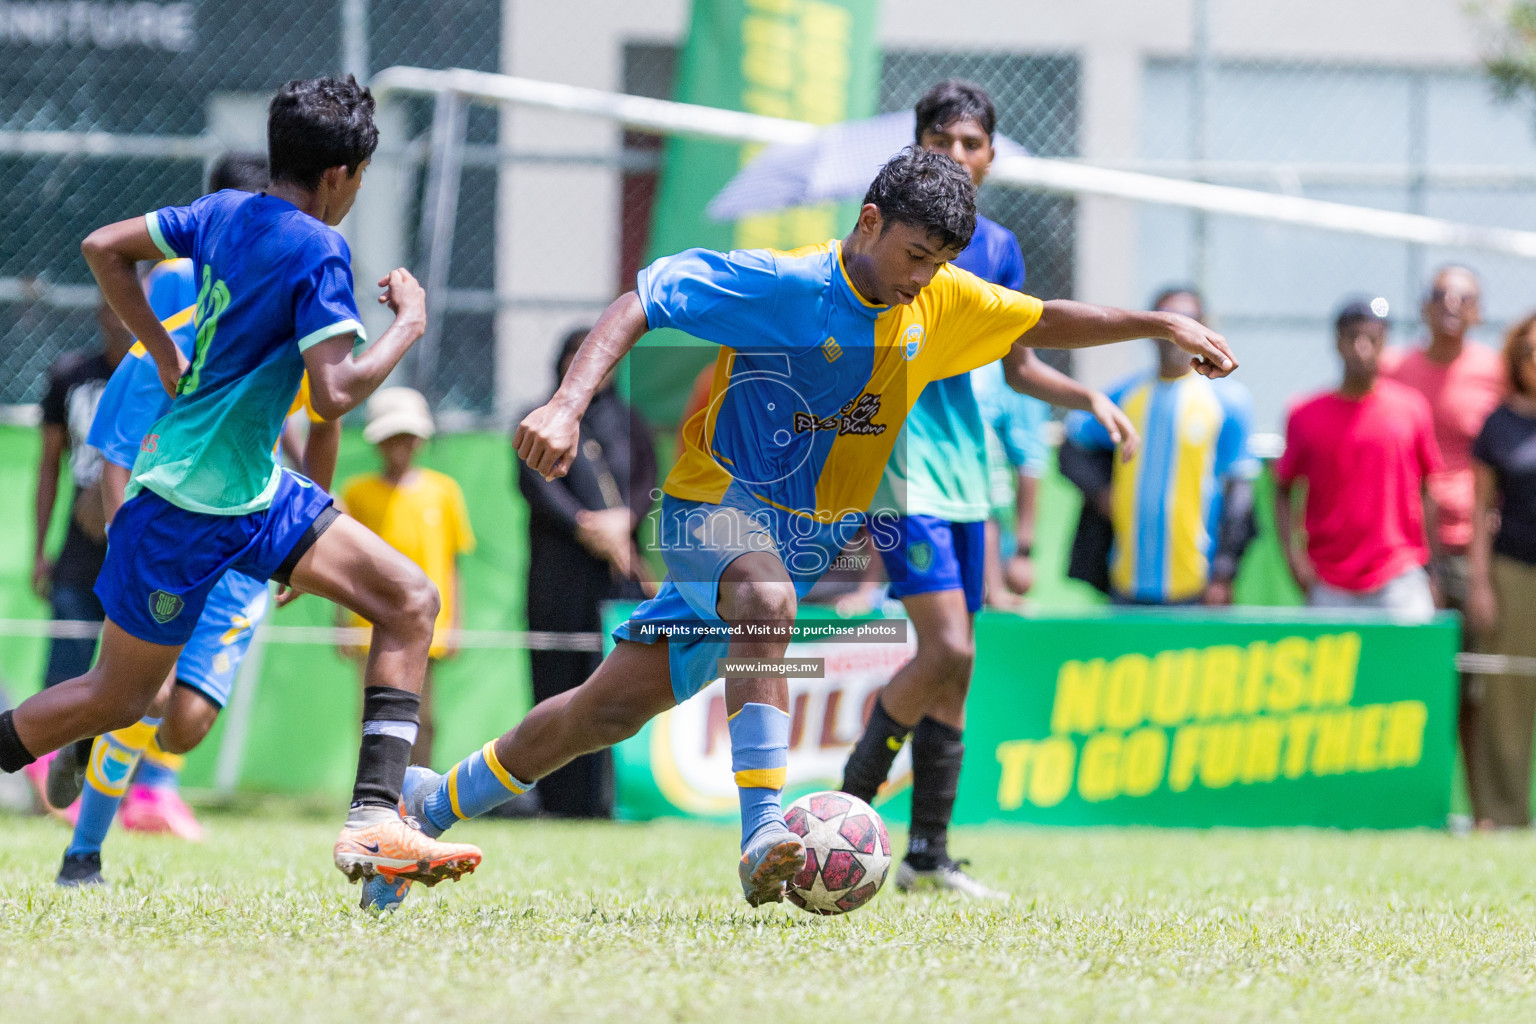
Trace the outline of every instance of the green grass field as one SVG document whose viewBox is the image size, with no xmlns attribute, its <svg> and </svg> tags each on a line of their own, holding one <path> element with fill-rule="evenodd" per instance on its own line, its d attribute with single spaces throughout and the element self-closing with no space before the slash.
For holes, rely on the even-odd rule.
<svg viewBox="0 0 1536 1024">
<path fill-rule="evenodd" d="M 285 808 L 243 816 L 209 813 L 206 844 L 114 834 L 106 852 L 111 891 L 58 891 L 51 882 L 67 833 L 52 821 L 0 818 L 0 1020 L 9 1021 L 488 1021 L 938 1021 L 1529 1020 L 1536 1016 L 1536 836 L 1511 834 L 1457 838 L 1431 833 L 962 830 L 955 844 L 982 877 L 1014 893 L 1013 903 L 992 907 L 886 890 L 869 907 L 844 919 L 816 919 L 789 907 L 748 910 L 735 890 L 733 831 L 686 824 L 470 823 L 455 836 L 484 846 L 487 863 L 463 883 L 417 892 L 395 917 L 377 922 L 355 910 L 356 893 L 328 863 L 335 822 Z"/>
</svg>

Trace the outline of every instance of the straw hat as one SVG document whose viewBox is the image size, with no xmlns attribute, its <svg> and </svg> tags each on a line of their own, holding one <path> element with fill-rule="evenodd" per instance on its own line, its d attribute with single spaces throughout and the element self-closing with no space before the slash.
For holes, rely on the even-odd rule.
<svg viewBox="0 0 1536 1024">
<path fill-rule="evenodd" d="M 433 420 L 427 401 L 421 393 L 408 387 L 389 387 L 376 392 L 367 402 L 367 421 L 363 433 L 364 440 L 371 445 L 390 437 L 404 434 L 426 439 L 431 438 L 435 431 Z"/>
</svg>

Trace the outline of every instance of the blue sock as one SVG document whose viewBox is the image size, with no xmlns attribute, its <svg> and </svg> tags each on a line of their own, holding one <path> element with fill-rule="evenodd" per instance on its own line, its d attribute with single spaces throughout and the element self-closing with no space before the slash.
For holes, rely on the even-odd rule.
<svg viewBox="0 0 1536 1024">
<path fill-rule="evenodd" d="M 781 796 L 786 780 L 790 719 L 787 713 L 769 705 L 757 703 L 747 703 L 727 721 L 732 749 L 732 766 L 739 791 L 743 846 L 758 829 L 775 821 L 783 823 Z"/>
<path fill-rule="evenodd" d="M 92 747 L 78 816 L 71 842 L 66 851 L 67 856 L 99 852 L 142 752 L 158 729 L 161 720 L 146 718 L 132 726 L 97 738 Z"/>
<path fill-rule="evenodd" d="M 436 790 L 429 794 L 423 804 L 423 814 L 433 826 L 444 831 L 458 821 L 484 814 L 530 788 L 532 784 L 517 780 L 501 765 L 494 752 L 494 741 L 489 741 L 480 750 L 464 759 L 446 774 Z"/>
<path fill-rule="evenodd" d="M 179 773 L 153 757 L 143 756 L 140 761 L 133 781 L 137 784 L 156 789 L 174 791 L 179 788 Z"/>
</svg>

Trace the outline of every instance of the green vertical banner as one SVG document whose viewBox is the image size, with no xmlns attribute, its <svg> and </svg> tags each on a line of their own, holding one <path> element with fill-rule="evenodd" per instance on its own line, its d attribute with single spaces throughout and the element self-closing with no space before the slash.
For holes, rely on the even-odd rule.
<svg viewBox="0 0 1536 1024">
<path fill-rule="evenodd" d="M 678 65 L 674 99 L 683 102 L 822 124 L 872 116 L 876 111 L 880 65 L 877 31 L 878 0 L 694 0 L 689 32 Z M 704 215 L 707 203 L 761 147 L 672 137 L 667 139 L 646 260 L 688 249 L 787 248 L 826 240 L 840 233 L 840 204 L 825 203 L 719 223 Z M 629 375 L 631 400 L 656 424 L 676 423 L 695 374 L 714 355 L 714 348 L 671 330 L 653 332 L 641 344 L 654 350 L 643 357 L 644 372 Z"/>
</svg>

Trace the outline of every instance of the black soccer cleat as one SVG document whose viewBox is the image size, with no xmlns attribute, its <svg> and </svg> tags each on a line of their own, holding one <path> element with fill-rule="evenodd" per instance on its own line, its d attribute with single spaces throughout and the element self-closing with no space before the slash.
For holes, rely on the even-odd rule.
<svg viewBox="0 0 1536 1024">
<path fill-rule="evenodd" d="M 108 885 L 101 872 L 101 856 L 99 852 L 72 854 L 66 853 L 56 880 L 58 886 L 67 888 L 101 886 Z"/>
<path fill-rule="evenodd" d="M 68 744 L 60 749 L 49 765 L 45 789 L 46 799 L 51 806 L 59 810 L 65 810 L 79 798 L 83 790 L 90 758 L 90 753 L 94 738 L 88 738 Z"/>
</svg>

